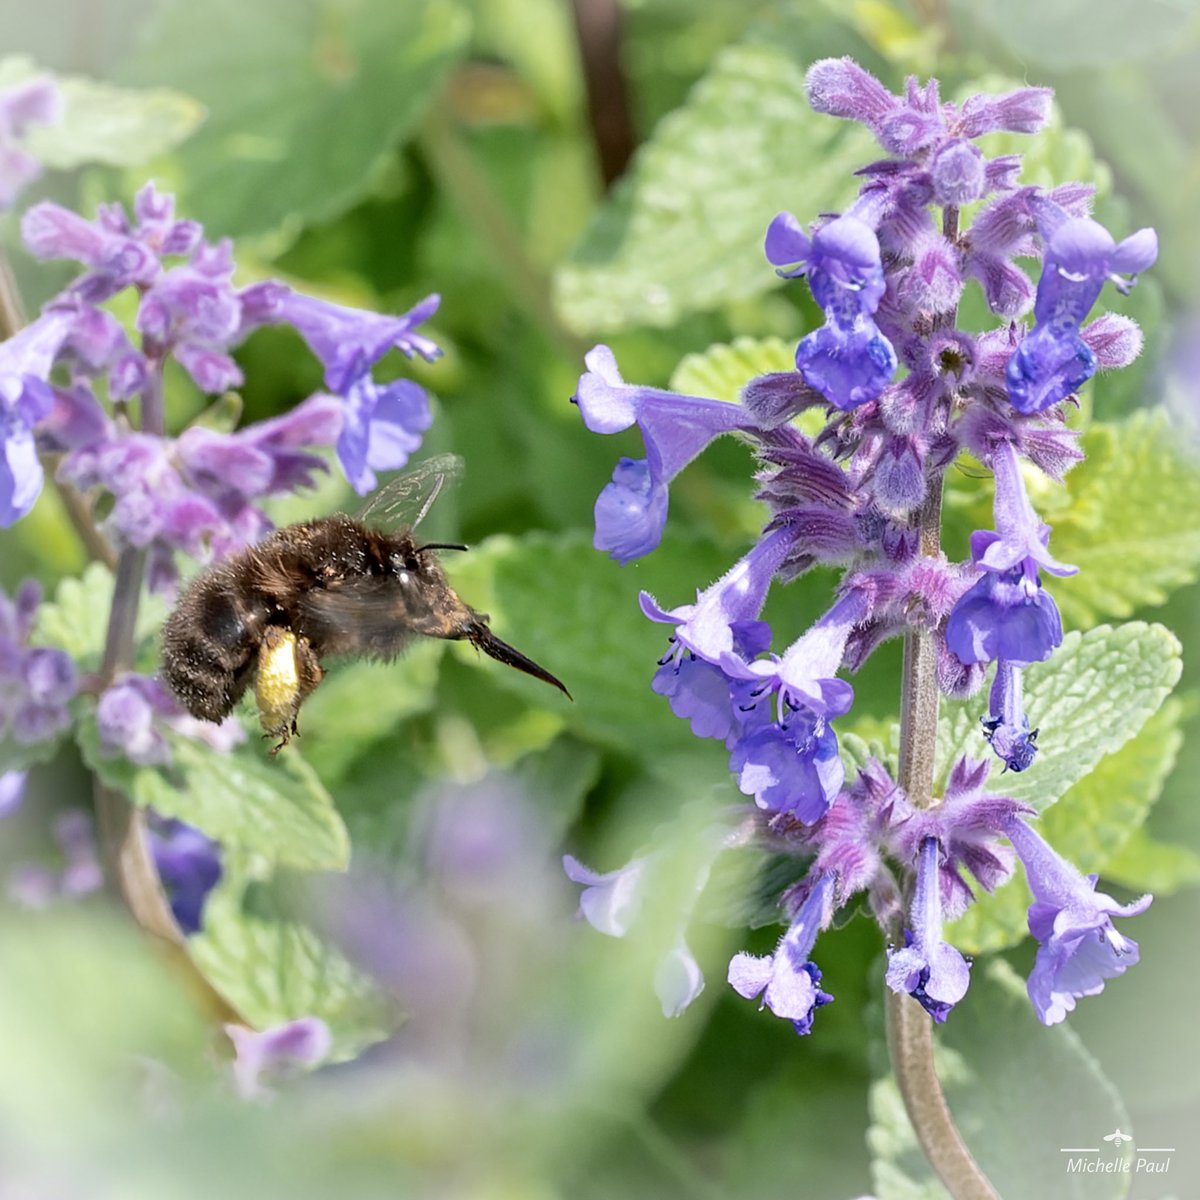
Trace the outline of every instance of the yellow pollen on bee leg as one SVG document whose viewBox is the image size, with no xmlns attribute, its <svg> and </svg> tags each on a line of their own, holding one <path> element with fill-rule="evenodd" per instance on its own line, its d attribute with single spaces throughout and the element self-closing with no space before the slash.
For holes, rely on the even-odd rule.
<svg viewBox="0 0 1200 1200">
<path fill-rule="evenodd" d="M 291 631 L 271 626 L 264 635 L 259 651 L 255 693 L 261 727 L 267 733 L 273 735 L 286 733 L 297 710 L 301 689 L 296 653 L 297 646 L 295 636 Z"/>
</svg>

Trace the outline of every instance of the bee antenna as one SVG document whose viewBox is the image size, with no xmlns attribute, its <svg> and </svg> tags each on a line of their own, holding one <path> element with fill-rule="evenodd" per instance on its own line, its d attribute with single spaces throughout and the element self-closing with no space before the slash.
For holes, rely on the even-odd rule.
<svg viewBox="0 0 1200 1200">
<path fill-rule="evenodd" d="M 429 543 L 417 548 L 416 553 L 421 554 L 429 551 L 440 550 L 447 550 L 466 551 L 470 548 L 464 544 L 450 543 Z"/>
</svg>

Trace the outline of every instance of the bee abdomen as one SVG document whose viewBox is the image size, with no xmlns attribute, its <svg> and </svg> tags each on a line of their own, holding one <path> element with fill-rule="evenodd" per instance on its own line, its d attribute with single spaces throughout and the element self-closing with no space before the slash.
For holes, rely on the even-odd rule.
<svg viewBox="0 0 1200 1200">
<path fill-rule="evenodd" d="M 218 576 L 209 580 L 201 577 L 185 595 L 164 626 L 162 672 L 165 683 L 193 716 L 210 721 L 219 721 L 227 717 L 246 689 L 256 644 L 265 625 L 264 616 L 252 605 L 225 589 L 225 580 Z"/>
</svg>

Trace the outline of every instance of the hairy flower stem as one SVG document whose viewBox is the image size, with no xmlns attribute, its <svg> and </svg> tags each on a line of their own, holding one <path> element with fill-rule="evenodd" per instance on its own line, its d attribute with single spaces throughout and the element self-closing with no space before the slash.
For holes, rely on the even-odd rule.
<svg viewBox="0 0 1200 1200">
<path fill-rule="evenodd" d="M 90 504 L 81 493 L 69 484 L 58 482 L 55 477 L 56 457 L 47 455 L 42 460 L 46 475 L 59 496 L 64 512 L 90 558 L 103 563 L 111 570 L 116 567 L 116 556 L 112 548 L 92 519 Z M 26 323 L 23 305 L 6 255 L 0 249 L 0 341 L 9 339 L 22 329 Z"/>
<path fill-rule="evenodd" d="M 934 1066 L 933 1019 L 912 996 L 885 989 L 888 1052 L 910 1123 L 931 1166 L 954 1200 L 998 1200 L 998 1195 L 968 1150 L 951 1116 Z M 928 630 L 914 626 L 905 635 L 902 681 L 901 734 L 898 783 L 918 809 L 932 807 L 939 701 L 934 637 Z M 932 558 L 940 553 L 942 475 L 930 480 L 928 493 L 918 515 L 919 553 Z M 958 215 L 956 208 L 946 207 L 943 220 L 944 233 L 951 242 L 957 237 Z M 957 316 L 952 314 L 939 324 L 953 325 Z M 900 942 L 902 930 L 893 930 L 893 941 Z"/>
</svg>

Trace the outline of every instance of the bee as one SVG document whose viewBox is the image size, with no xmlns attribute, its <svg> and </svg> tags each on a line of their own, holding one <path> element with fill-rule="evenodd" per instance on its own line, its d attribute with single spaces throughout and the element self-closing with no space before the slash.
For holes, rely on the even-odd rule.
<svg viewBox="0 0 1200 1200">
<path fill-rule="evenodd" d="M 265 737 L 279 738 L 274 754 L 296 734 L 299 708 L 323 679 L 326 658 L 359 657 L 393 660 L 418 636 L 467 641 L 493 658 L 569 693 L 560 679 L 497 637 L 489 628 L 487 615 L 476 612 L 458 596 L 446 578 L 436 552 L 468 549 L 456 543 L 418 543 L 414 532 L 445 485 L 461 473 L 461 460 L 450 454 L 430 459 L 391 481 L 356 518 L 339 513 L 275 530 L 256 545 L 202 570 L 189 584 L 163 626 L 161 678 L 191 715 L 214 723 L 226 718 L 252 684 Z"/>
</svg>

